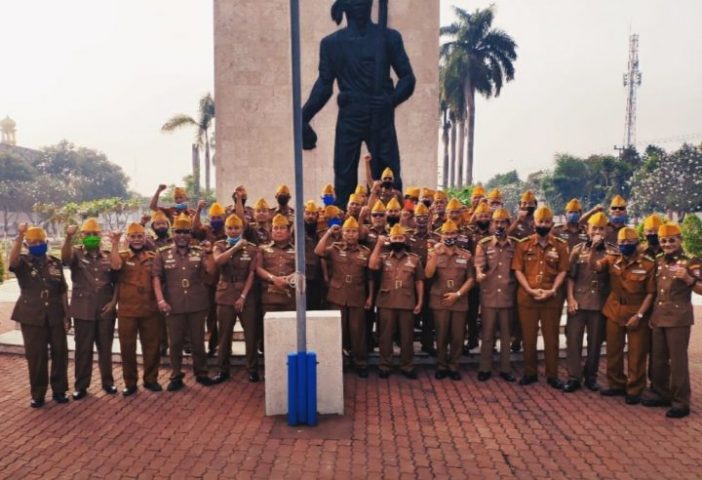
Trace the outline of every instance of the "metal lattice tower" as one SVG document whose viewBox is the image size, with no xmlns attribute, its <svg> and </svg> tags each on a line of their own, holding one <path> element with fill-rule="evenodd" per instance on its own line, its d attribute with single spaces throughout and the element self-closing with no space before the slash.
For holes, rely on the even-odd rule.
<svg viewBox="0 0 702 480">
<path fill-rule="evenodd" d="M 624 146 L 628 148 L 634 147 L 636 140 L 636 118 L 637 88 L 642 84 L 642 75 L 639 69 L 639 57 L 638 53 L 639 47 L 639 38 L 638 34 L 632 34 L 630 38 L 628 72 L 623 75 L 623 83 L 628 92 L 627 101 Z"/>
</svg>

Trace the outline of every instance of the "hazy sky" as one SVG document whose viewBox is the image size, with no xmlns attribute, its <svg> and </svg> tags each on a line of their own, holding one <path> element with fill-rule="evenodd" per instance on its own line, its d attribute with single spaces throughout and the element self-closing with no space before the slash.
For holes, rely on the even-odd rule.
<svg viewBox="0 0 702 480">
<path fill-rule="evenodd" d="M 2 61 L 0 80 L 0 118 L 9 115 L 17 121 L 19 145 L 36 148 L 68 139 L 80 145 L 99 149 L 124 168 L 136 190 L 150 194 L 159 182 L 176 183 L 189 171 L 191 131 L 165 135 L 159 129 L 168 116 L 181 112 L 194 115 L 199 96 L 213 89 L 212 5 L 208 0 L 37 0 L 32 2 L 0 0 Z M 509 32 L 519 44 L 515 81 L 506 85 L 500 98 L 477 102 L 476 179 L 487 181 L 493 174 L 516 168 L 522 175 L 550 165 L 555 152 L 570 152 L 575 154 L 608 153 L 623 140 L 626 97 L 621 77 L 627 66 L 629 32 L 640 33 L 640 56 L 643 84 L 639 92 L 638 139 L 643 142 L 696 133 L 690 140 L 702 141 L 702 63 L 698 59 L 702 53 L 702 0 L 521 0 L 473 1 L 442 1 L 442 25 L 451 21 L 451 5 L 460 5 L 470 10 L 496 3 L 496 26 Z M 662 144 L 666 149 L 678 146 L 680 141 Z"/>
</svg>

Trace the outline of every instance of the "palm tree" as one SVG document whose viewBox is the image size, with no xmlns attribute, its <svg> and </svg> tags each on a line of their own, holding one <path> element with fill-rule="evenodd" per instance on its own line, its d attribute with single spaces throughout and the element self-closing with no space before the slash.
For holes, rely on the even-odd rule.
<svg viewBox="0 0 702 480">
<path fill-rule="evenodd" d="M 209 92 L 200 99 L 198 109 L 198 115 L 197 119 L 185 114 L 177 114 L 170 118 L 160 129 L 164 132 L 170 132 L 183 127 L 195 127 L 196 132 L 195 141 L 198 148 L 204 148 L 205 152 L 205 185 L 206 195 L 210 194 L 210 168 L 211 164 L 210 151 L 210 136 L 209 132 L 213 125 L 215 117 L 215 102 Z M 195 172 L 195 164 L 193 173 L 194 179 L 194 190 L 199 192 L 199 172 Z"/>
<path fill-rule="evenodd" d="M 475 117 L 475 95 L 476 91 L 487 98 L 499 96 L 504 83 L 514 79 L 515 71 L 513 63 L 517 59 L 516 44 L 512 37 L 502 30 L 491 28 L 494 17 L 494 6 L 483 10 L 478 9 L 472 13 L 457 7 L 453 8 L 458 21 L 448 26 L 442 27 L 440 33 L 449 40 L 441 46 L 441 57 L 445 65 L 454 64 L 461 79 L 467 111 L 467 184 L 473 184 Z"/>
<path fill-rule="evenodd" d="M 441 100 L 441 104 L 442 122 L 441 126 L 442 130 L 443 157 L 442 180 L 442 185 L 444 189 L 448 188 L 449 178 L 449 163 L 450 159 L 449 152 L 449 134 L 451 126 L 448 117 L 449 108 L 447 103 L 445 100 Z"/>
<path fill-rule="evenodd" d="M 461 74 L 461 63 L 456 61 L 456 57 L 450 57 L 443 62 L 440 70 L 441 86 L 441 92 L 450 112 L 451 128 L 451 167 L 452 177 L 450 181 L 453 188 L 458 188 L 462 186 L 463 182 L 463 166 L 465 135 L 465 127 L 466 109 L 463 82 Z"/>
</svg>

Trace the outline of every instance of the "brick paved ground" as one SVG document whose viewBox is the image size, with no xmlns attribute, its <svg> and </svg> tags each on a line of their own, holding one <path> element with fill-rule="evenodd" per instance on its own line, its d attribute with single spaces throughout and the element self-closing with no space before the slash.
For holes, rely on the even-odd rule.
<svg viewBox="0 0 702 480">
<path fill-rule="evenodd" d="M 697 326 L 690 351 L 693 382 L 693 415 L 683 420 L 666 420 L 664 410 L 626 406 L 621 399 L 613 400 L 587 391 L 566 395 L 548 388 L 543 381 L 536 386 L 520 387 L 495 380 L 479 385 L 471 368 L 461 382 L 435 381 L 429 368 L 421 371 L 420 380 L 413 382 L 397 376 L 381 381 L 374 373 L 367 381 L 346 374 L 346 417 L 323 418 L 317 429 L 289 429 L 282 418 L 264 417 L 264 384 L 249 384 L 239 369 L 230 383 L 208 389 L 193 384 L 189 375 L 186 389 L 176 394 L 141 391 L 131 399 L 105 396 L 94 384 L 87 399 L 61 406 L 50 402 L 41 410 L 30 409 L 24 358 L 0 354 L 0 478 L 335 478 L 656 478 L 702 478 L 702 330 Z M 165 386 L 168 372 L 162 372 L 160 379 Z M 122 372 L 115 366 L 117 379 Z"/>
</svg>

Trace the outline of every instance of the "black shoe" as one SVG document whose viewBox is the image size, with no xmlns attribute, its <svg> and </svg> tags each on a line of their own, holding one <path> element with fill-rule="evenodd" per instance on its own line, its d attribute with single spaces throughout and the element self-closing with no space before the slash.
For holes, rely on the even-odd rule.
<svg viewBox="0 0 702 480">
<path fill-rule="evenodd" d="M 639 395 L 626 395 L 625 398 L 625 403 L 628 405 L 637 405 L 641 403 L 641 396 Z"/>
<path fill-rule="evenodd" d="M 515 382 L 515 378 L 513 374 L 510 372 L 501 372 L 500 375 L 501 378 L 507 382 Z"/>
<path fill-rule="evenodd" d="M 108 394 L 113 395 L 117 394 L 118 392 L 117 388 L 113 385 L 103 385 L 103 391 Z"/>
<path fill-rule="evenodd" d="M 183 353 L 188 355 L 192 354 L 192 351 L 191 347 L 186 347 L 183 349 Z"/>
<path fill-rule="evenodd" d="M 532 384 L 537 382 L 538 380 L 536 375 L 525 375 L 520 379 L 519 384 L 519 385 L 524 386 Z"/>
<path fill-rule="evenodd" d="M 72 396 L 74 400 L 80 400 L 86 397 L 87 395 L 87 390 L 83 389 L 79 390 L 77 390 L 73 392 Z"/>
<path fill-rule="evenodd" d="M 414 369 L 413 369 L 409 371 L 403 371 L 403 375 L 407 378 L 413 380 L 417 379 L 418 377 L 417 371 Z"/>
<path fill-rule="evenodd" d="M 160 384 L 156 382 L 151 383 L 151 382 L 147 383 L 144 383 L 144 388 L 145 388 L 150 391 L 155 392 L 160 392 L 163 390 Z"/>
<path fill-rule="evenodd" d="M 572 393 L 580 389 L 581 385 L 579 381 L 573 380 L 568 380 L 565 384 L 562 389 L 564 393 Z"/>
<path fill-rule="evenodd" d="M 127 387 L 123 389 L 122 394 L 125 397 L 131 396 L 137 392 L 137 387 L 135 386 L 130 386 L 132 387 Z"/>
<path fill-rule="evenodd" d="M 561 390 L 563 387 L 563 383 L 560 379 L 556 378 L 548 378 L 547 380 L 547 384 L 553 388 L 556 389 Z"/>
<path fill-rule="evenodd" d="M 160 350 L 160 355 L 164 357 L 168 356 L 168 347 L 162 347 Z"/>
<path fill-rule="evenodd" d="M 589 379 L 591 380 L 586 380 L 584 384 L 586 388 L 587 388 L 591 391 L 599 391 L 600 389 L 601 388 L 596 379 Z"/>
<path fill-rule="evenodd" d="M 384 379 L 385 379 L 389 378 L 390 374 L 390 371 L 388 370 L 379 370 L 379 378 Z"/>
<path fill-rule="evenodd" d="M 248 378 L 249 382 L 254 383 L 256 383 L 260 381 L 260 377 L 258 373 L 259 372 L 253 371 L 255 372 L 251 372 L 248 374 Z"/>
<path fill-rule="evenodd" d="M 39 408 L 43 407 L 44 403 L 44 399 L 32 399 L 30 403 L 30 407 L 33 408 Z"/>
<path fill-rule="evenodd" d="M 366 368 L 358 368 L 356 373 L 359 378 L 367 378 L 368 376 L 368 369 Z"/>
<path fill-rule="evenodd" d="M 682 418 L 687 416 L 690 414 L 690 410 L 687 408 L 678 408 L 674 407 L 669 409 L 666 413 L 666 417 L 671 418 Z"/>
<path fill-rule="evenodd" d="M 225 373 L 221 372 L 223 373 L 219 373 L 212 378 L 213 384 L 220 384 L 230 379 L 230 375 L 229 373 Z"/>
<path fill-rule="evenodd" d="M 477 377 L 480 382 L 484 382 L 491 378 L 491 372 L 478 372 L 478 377 Z"/>
<path fill-rule="evenodd" d="M 207 376 L 203 375 L 196 377 L 196 382 L 204 386 L 210 386 L 214 385 L 214 383 L 213 379 Z"/>
<path fill-rule="evenodd" d="M 207 357 L 210 358 L 215 358 L 216 354 L 216 349 L 209 349 L 207 353 Z"/>
<path fill-rule="evenodd" d="M 445 379 L 448 375 L 448 372 L 449 371 L 441 369 L 443 370 L 436 370 L 435 375 L 435 379 L 440 380 L 441 380 Z"/>
<path fill-rule="evenodd" d="M 521 340 L 514 340 L 511 344 L 510 348 L 512 352 L 516 353 L 521 351 L 522 349 L 522 344 Z"/>
<path fill-rule="evenodd" d="M 625 396 L 626 394 L 625 390 L 622 388 L 606 388 L 608 389 L 600 390 L 600 394 L 604 396 L 612 397 L 613 396 Z"/>
<path fill-rule="evenodd" d="M 61 404 L 65 404 L 69 402 L 69 399 L 65 393 L 62 393 L 58 394 L 54 394 L 52 395 L 52 399 L 57 403 Z"/>
<path fill-rule="evenodd" d="M 658 399 L 654 399 L 646 398 L 648 399 L 643 399 L 641 400 L 641 404 L 646 407 L 668 407 L 670 406 L 670 402 L 664 400 Z"/>
<path fill-rule="evenodd" d="M 172 392 L 178 391 L 182 389 L 184 386 L 183 380 L 179 378 L 175 379 L 172 379 L 169 383 L 167 387 L 167 391 Z"/>
<path fill-rule="evenodd" d="M 423 346 L 421 349 L 422 352 L 426 353 L 432 357 L 436 357 L 437 356 L 437 352 L 435 348 L 432 346 Z"/>
<path fill-rule="evenodd" d="M 464 345 L 463 348 L 463 352 L 462 352 L 464 356 L 469 356 L 471 355 L 470 348 L 466 345 Z"/>
<path fill-rule="evenodd" d="M 462 377 L 459 371 L 450 371 L 448 374 L 449 378 L 454 381 L 460 381 Z"/>
</svg>

